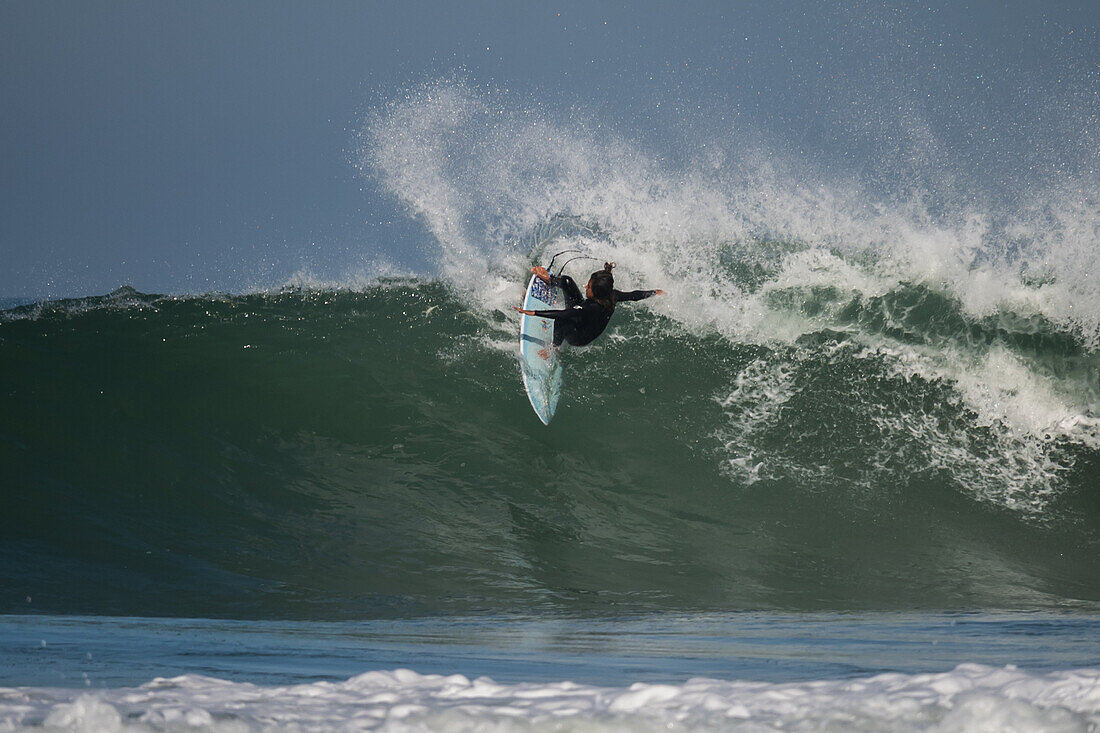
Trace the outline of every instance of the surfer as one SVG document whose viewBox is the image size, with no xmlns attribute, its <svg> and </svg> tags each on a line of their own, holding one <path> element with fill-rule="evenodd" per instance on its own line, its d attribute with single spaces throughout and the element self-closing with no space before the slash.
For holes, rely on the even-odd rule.
<svg viewBox="0 0 1100 733">
<path fill-rule="evenodd" d="M 555 347 L 567 342 L 574 346 L 585 346 L 597 338 L 605 329 L 618 302 L 642 300 L 657 295 L 665 294 L 663 290 L 639 290 L 624 292 L 614 289 L 613 263 L 605 263 L 604 268 L 592 273 L 585 289 L 587 297 L 583 298 L 574 280 L 567 275 L 553 276 L 543 267 L 530 268 L 536 277 L 553 287 L 560 287 L 565 297 L 565 308 L 558 310 L 528 310 L 513 306 L 520 313 L 554 320 L 555 325 L 553 343 Z"/>
</svg>

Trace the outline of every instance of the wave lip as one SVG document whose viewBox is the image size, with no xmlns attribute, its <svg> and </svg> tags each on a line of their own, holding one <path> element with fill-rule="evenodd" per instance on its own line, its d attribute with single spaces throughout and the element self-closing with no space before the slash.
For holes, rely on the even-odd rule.
<svg viewBox="0 0 1100 733">
<path fill-rule="evenodd" d="M 520 731 L 568 728 L 576 730 L 803 730 L 839 726 L 850 730 L 915 731 L 962 731 L 1007 730 L 1084 731 L 1100 725 L 1100 669 L 1080 669 L 1038 674 L 1015 668 L 964 664 L 947 673 L 909 675 L 892 673 L 854 680 L 822 680 L 781 684 L 696 678 L 681 684 L 635 684 L 625 687 L 599 687 L 568 682 L 500 684 L 485 676 L 471 680 L 463 675 L 423 675 L 407 669 L 368 672 L 340 683 L 318 683 L 281 687 L 264 687 L 193 675 L 154 680 L 142 686 L 93 693 L 25 688 L 0 690 L 0 727 L 11 730 L 120 731 L 171 729 L 236 732 L 269 729 L 272 725 L 298 730 L 455 731 L 477 729 Z"/>
</svg>

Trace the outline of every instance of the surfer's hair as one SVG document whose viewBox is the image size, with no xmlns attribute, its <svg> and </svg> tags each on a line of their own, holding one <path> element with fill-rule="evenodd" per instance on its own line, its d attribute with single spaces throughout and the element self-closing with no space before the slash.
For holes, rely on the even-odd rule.
<svg viewBox="0 0 1100 733">
<path fill-rule="evenodd" d="M 612 271 L 615 265 L 613 262 L 606 262 L 603 269 L 593 272 L 589 281 L 594 299 L 599 302 L 604 303 L 613 303 L 614 279 Z"/>
</svg>

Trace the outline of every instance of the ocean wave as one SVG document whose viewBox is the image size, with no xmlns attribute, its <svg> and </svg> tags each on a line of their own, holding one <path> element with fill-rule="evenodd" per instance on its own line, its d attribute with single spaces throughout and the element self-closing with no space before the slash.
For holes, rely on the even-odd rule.
<svg viewBox="0 0 1100 733">
<path fill-rule="evenodd" d="M 398 279 L 356 290 L 294 288 L 248 295 L 165 297 L 126 291 L 103 297 L 21 307 L 0 323 L 3 494 L 0 577 L 10 592 L 7 610 L 162 615 L 337 617 L 539 609 L 576 611 L 878 608 L 1053 607 L 1096 602 L 1096 568 L 1076 560 L 1095 539 L 1096 354 L 1057 327 L 1040 320 L 972 319 L 953 301 L 919 287 L 886 292 L 880 304 L 815 291 L 788 293 L 776 310 L 821 309 L 826 324 L 792 339 L 738 340 L 716 330 L 691 328 L 661 308 L 622 307 L 608 336 L 588 349 L 565 352 L 566 390 L 556 422 L 546 430 L 529 413 L 514 352 L 515 324 L 510 313 L 481 307 L 446 281 Z"/>
</svg>

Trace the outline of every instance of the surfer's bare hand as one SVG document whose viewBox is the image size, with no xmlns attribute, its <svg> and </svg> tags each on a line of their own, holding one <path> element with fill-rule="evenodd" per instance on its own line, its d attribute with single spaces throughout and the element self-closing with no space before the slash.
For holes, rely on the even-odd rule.
<svg viewBox="0 0 1100 733">
<path fill-rule="evenodd" d="M 532 267 L 530 271 L 534 274 L 541 280 L 545 282 L 549 282 L 550 278 L 550 273 L 544 267 L 539 266 L 535 267 Z"/>
<path fill-rule="evenodd" d="M 534 315 L 534 312 L 530 310 L 526 310 L 516 306 L 512 306 L 514 310 L 521 313 L 525 315 Z"/>
<path fill-rule="evenodd" d="M 665 295 L 666 293 L 667 292 L 661 289 L 657 289 L 653 291 L 655 295 Z"/>
</svg>

